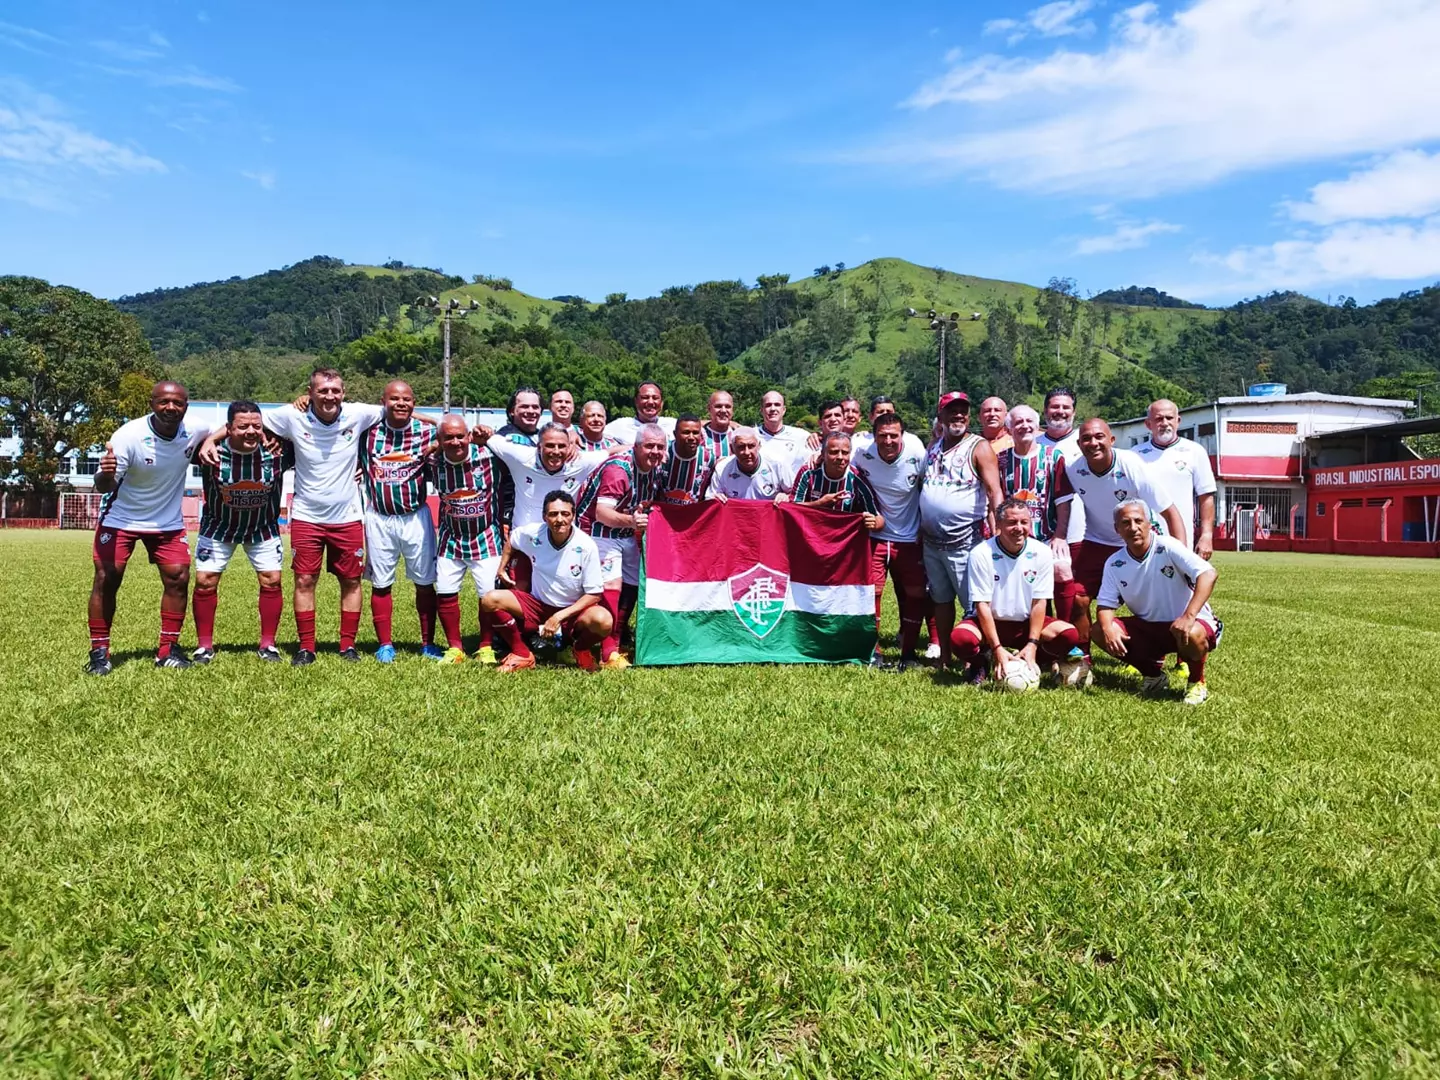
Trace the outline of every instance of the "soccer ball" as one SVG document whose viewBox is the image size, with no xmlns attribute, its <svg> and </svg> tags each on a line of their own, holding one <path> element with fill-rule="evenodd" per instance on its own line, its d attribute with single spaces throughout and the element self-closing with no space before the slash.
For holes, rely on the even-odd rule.
<svg viewBox="0 0 1440 1080">
<path fill-rule="evenodd" d="M 1008 692 L 1029 692 L 1035 690 L 1040 684 L 1040 675 L 1037 669 L 1022 660 L 1012 660 L 1007 662 L 1003 670 L 1003 685 Z"/>
<path fill-rule="evenodd" d="M 1061 686 L 1073 689 L 1078 689 L 1091 685 L 1093 681 L 1090 665 L 1080 658 L 1061 662 L 1058 669 L 1058 675 Z"/>
</svg>

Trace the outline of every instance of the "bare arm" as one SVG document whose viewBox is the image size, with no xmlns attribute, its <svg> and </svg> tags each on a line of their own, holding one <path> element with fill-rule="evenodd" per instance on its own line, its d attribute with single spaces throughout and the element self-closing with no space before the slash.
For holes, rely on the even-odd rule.
<svg viewBox="0 0 1440 1080">
<path fill-rule="evenodd" d="M 1199 518 L 1200 518 L 1195 547 L 1196 553 L 1208 561 L 1213 554 L 1213 539 L 1215 520 L 1215 493 L 1208 493 L 1199 496 L 1198 502 Z"/>
<path fill-rule="evenodd" d="M 975 445 L 972 457 L 976 472 L 986 492 L 988 506 L 986 516 L 987 526 L 993 536 L 996 531 L 996 523 L 995 514 L 1005 497 L 1000 480 L 997 457 L 987 442 L 982 440 Z"/>
<path fill-rule="evenodd" d="M 1160 512 L 1170 536 L 1183 540 L 1185 533 L 1183 522 L 1177 509 L 1173 504 Z"/>
</svg>

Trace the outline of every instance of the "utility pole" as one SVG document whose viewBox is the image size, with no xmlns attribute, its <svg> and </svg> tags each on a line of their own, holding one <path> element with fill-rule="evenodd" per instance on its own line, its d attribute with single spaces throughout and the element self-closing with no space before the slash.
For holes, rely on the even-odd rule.
<svg viewBox="0 0 1440 1080">
<path fill-rule="evenodd" d="M 449 414 L 451 398 L 451 316 L 458 312 L 458 317 L 464 318 L 471 312 L 479 309 L 480 305 L 472 296 L 467 306 L 462 306 L 459 300 L 452 297 L 444 306 L 436 296 L 422 296 L 415 299 L 413 306 L 424 308 L 433 312 L 442 313 L 443 360 L 443 396 L 442 407 L 445 414 Z"/>
<path fill-rule="evenodd" d="M 927 318 L 931 329 L 937 332 L 939 361 L 938 366 L 938 396 L 945 394 L 946 384 L 946 339 L 948 331 L 958 330 L 959 312 L 951 312 L 948 317 L 938 313 L 932 308 L 923 314 L 912 307 L 906 307 L 905 316 L 912 318 Z"/>
</svg>

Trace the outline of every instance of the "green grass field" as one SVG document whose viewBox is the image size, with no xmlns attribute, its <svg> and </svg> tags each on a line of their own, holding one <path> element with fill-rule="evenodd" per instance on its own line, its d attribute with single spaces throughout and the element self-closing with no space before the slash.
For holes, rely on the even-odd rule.
<svg viewBox="0 0 1440 1080">
<path fill-rule="evenodd" d="M 131 658 L 106 681 L 82 676 L 88 536 L 0 533 L 0 748 L 0 1076 L 501 1076 L 1440 1075 L 1440 721 L 1440 579 L 1430 561 L 1222 555 L 1217 607 L 1227 626 L 1203 709 L 1133 698 L 1134 676 L 1102 663 L 1094 690 L 1019 697 L 860 669 L 556 671 L 506 678 L 475 666 L 440 670 L 418 659 L 348 668 L 329 649 L 314 668 L 267 667 L 237 647 L 208 668 L 176 673 L 151 668 L 158 580 L 138 563 L 122 593 L 115 648 Z M 238 564 L 222 585 L 221 639 L 254 640 L 254 575 Z M 321 627 L 333 644 L 335 586 L 325 586 Z M 415 616 L 397 586 L 399 631 L 413 637 Z"/>
</svg>

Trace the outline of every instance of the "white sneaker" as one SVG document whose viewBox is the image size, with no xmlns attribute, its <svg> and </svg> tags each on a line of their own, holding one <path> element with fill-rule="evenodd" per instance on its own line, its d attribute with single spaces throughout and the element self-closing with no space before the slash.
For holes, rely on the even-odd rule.
<svg viewBox="0 0 1440 1080">
<path fill-rule="evenodd" d="M 1184 698 L 1184 703 L 1189 706 L 1197 706 L 1203 704 L 1208 698 L 1208 693 L 1205 682 L 1191 683 Z"/>
<path fill-rule="evenodd" d="M 924 655 L 927 660 L 936 660 L 940 658 L 941 652 L 939 643 L 932 643 L 928 645 Z"/>
<path fill-rule="evenodd" d="M 1162 673 L 1157 675 L 1146 677 L 1142 680 L 1140 692 L 1141 696 L 1153 696 L 1165 692 L 1169 687 L 1169 678 L 1167 674 Z"/>
</svg>

